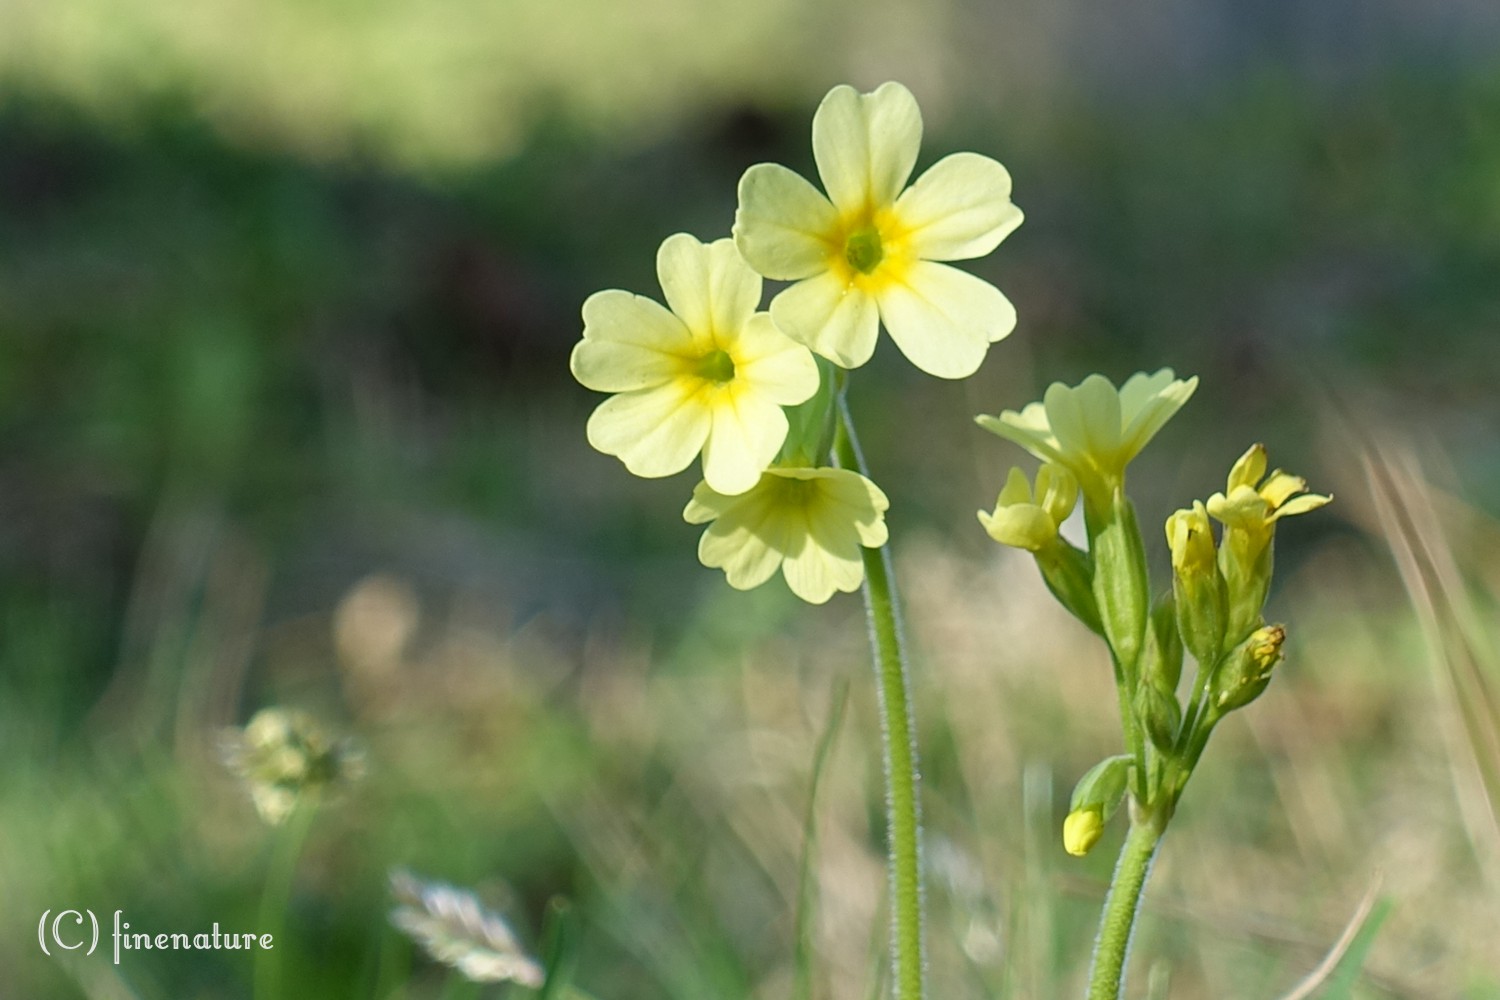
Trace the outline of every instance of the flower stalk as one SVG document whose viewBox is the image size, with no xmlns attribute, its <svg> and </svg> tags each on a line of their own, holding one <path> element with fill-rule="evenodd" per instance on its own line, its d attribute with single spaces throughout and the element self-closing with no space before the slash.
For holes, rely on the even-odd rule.
<svg viewBox="0 0 1500 1000">
<path fill-rule="evenodd" d="M 887 797 L 888 872 L 891 895 L 891 934 L 894 995 L 899 1000 L 922 1000 L 925 969 L 918 754 L 897 592 L 892 577 L 888 546 L 862 549 L 865 571 L 864 599 L 870 628 L 873 660 L 879 698 Z M 840 395 L 836 453 L 840 466 L 868 475 L 846 401 Z"/>
<path fill-rule="evenodd" d="M 1123 995 L 1124 974 L 1130 946 L 1145 885 L 1166 825 L 1165 818 L 1133 816 L 1130 830 L 1122 847 L 1106 899 L 1094 950 L 1087 1000 L 1116 1000 Z"/>
</svg>

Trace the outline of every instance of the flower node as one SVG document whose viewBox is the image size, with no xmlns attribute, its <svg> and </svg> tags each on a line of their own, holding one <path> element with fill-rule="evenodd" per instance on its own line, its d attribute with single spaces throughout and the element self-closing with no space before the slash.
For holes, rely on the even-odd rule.
<svg viewBox="0 0 1500 1000">
<path fill-rule="evenodd" d="M 885 255 L 880 232 L 874 226 L 866 226 L 851 233 L 847 239 L 845 249 L 845 257 L 850 266 L 859 272 L 866 275 L 872 274 Z"/>
<path fill-rule="evenodd" d="M 730 383 L 735 377 L 735 365 L 733 360 L 727 352 L 721 349 L 713 351 L 702 358 L 697 369 L 697 374 L 705 380 L 718 384 Z"/>
</svg>

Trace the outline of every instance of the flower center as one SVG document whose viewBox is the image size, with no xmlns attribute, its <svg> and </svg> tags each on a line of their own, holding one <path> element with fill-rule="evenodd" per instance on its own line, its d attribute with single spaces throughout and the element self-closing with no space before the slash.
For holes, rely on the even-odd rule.
<svg viewBox="0 0 1500 1000">
<path fill-rule="evenodd" d="M 735 375 L 735 365 L 728 353 L 722 350 L 715 350 L 701 357 L 698 363 L 696 374 L 703 379 L 717 383 L 722 384 L 732 381 Z"/>
<path fill-rule="evenodd" d="M 851 267 L 863 274 L 870 275 L 884 258 L 884 251 L 880 233 L 874 226 L 866 226 L 852 232 L 846 239 L 845 257 Z"/>
</svg>

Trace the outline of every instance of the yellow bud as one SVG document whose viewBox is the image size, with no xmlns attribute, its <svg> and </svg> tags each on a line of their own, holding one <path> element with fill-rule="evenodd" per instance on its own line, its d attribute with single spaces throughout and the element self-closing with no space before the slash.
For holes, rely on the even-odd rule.
<svg viewBox="0 0 1500 1000">
<path fill-rule="evenodd" d="M 1232 651 L 1223 667 L 1215 676 L 1213 702 L 1219 711 L 1226 712 L 1243 707 L 1260 696 L 1268 685 L 1274 668 L 1281 659 L 1286 635 L 1285 628 L 1279 624 L 1258 627 L 1238 646 Z"/>
<path fill-rule="evenodd" d="M 1279 508 L 1295 495 L 1304 491 L 1307 485 L 1306 480 L 1300 477 L 1289 474 L 1281 470 L 1275 470 L 1259 488 L 1260 495 L 1273 510 Z"/>
<path fill-rule="evenodd" d="M 1083 856 L 1095 845 L 1102 836 L 1104 824 L 1102 814 L 1098 809 L 1087 808 L 1073 811 L 1066 817 L 1063 828 L 1063 841 L 1066 852 L 1074 856 Z"/>
<path fill-rule="evenodd" d="M 1258 675 L 1263 676 L 1267 675 L 1281 658 L 1283 645 L 1286 637 L 1285 627 L 1281 625 L 1262 626 L 1250 635 L 1248 642 L 1248 654 Z"/>
<path fill-rule="evenodd" d="M 1201 501 L 1195 501 L 1192 508 L 1179 510 L 1170 516 L 1166 523 L 1167 540 L 1171 551 L 1173 568 L 1179 575 L 1197 575 L 1211 571 L 1215 565 L 1215 547 L 1207 511 Z"/>
</svg>

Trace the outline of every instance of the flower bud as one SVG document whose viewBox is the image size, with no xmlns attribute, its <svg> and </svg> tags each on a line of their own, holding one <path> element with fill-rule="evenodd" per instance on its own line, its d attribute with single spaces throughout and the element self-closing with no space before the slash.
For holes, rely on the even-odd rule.
<svg viewBox="0 0 1500 1000">
<path fill-rule="evenodd" d="M 1213 703 L 1219 712 L 1227 712 L 1245 706 L 1260 696 L 1268 684 L 1275 665 L 1281 660 L 1286 634 L 1284 626 L 1272 625 L 1258 628 L 1229 654 L 1223 667 L 1215 676 Z"/>
<path fill-rule="evenodd" d="M 1071 796 L 1070 813 L 1064 825 L 1064 843 L 1070 854 L 1082 855 L 1099 839 L 1104 823 L 1114 812 L 1123 800 L 1134 760 L 1128 755 L 1116 755 L 1099 762 L 1078 781 Z"/>
<path fill-rule="evenodd" d="M 1181 723 L 1181 709 L 1174 693 L 1166 691 L 1151 683 L 1142 683 L 1137 688 L 1134 699 L 1134 711 L 1153 744 L 1163 751 L 1168 752 L 1174 748 L 1178 729 Z"/>
<path fill-rule="evenodd" d="M 1063 827 L 1063 843 L 1066 851 L 1073 856 L 1083 856 L 1095 845 L 1102 836 L 1104 825 L 1101 812 L 1095 808 L 1072 811 L 1066 818 Z"/>
<path fill-rule="evenodd" d="M 1222 651 L 1228 614 L 1226 586 L 1218 568 L 1211 525 L 1203 502 L 1195 501 L 1192 508 L 1179 510 L 1170 516 L 1165 524 L 1167 539 L 1172 554 L 1173 582 L 1178 627 L 1184 642 L 1201 665 L 1210 666 L 1217 661 Z"/>
<path fill-rule="evenodd" d="M 1181 674 L 1183 655 L 1183 643 L 1178 630 L 1174 595 L 1167 591 L 1152 610 L 1146 648 L 1142 663 L 1142 680 L 1169 694 L 1175 694 Z"/>
</svg>

